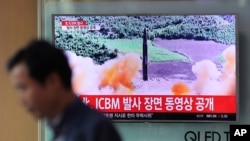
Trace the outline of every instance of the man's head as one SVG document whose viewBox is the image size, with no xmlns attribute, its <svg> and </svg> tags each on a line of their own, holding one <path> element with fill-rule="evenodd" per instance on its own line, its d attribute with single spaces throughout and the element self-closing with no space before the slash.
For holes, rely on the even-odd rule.
<svg viewBox="0 0 250 141">
<path fill-rule="evenodd" d="M 25 47 L 20 50 L 13 56 L 9 60 L 7 64 L 7 69 L 10 75 L 15 87 L 17 88 L 19 98 L 24 107 L 36 117 L 38 118 L 47 117 L 51 115 L 54 109 L 58 103 L 60 99 L 60 94 L 66 91 L 71 91 L 71 77 L 72 73 L 66 57 L 62 51 L 58 49 L 54 46 L 42 40 L 35 40 L 30 43 Z"/>
</svg>

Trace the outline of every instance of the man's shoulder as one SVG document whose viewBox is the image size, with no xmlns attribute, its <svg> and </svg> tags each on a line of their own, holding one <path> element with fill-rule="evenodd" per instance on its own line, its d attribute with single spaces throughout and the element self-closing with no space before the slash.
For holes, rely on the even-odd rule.
<svg viewBox="0 0 250 141">
<path fill-rule="evenodd" d="M 92 117 L 92 116 L 97 118 L 101 118 L 102 119 L 106 117 L 100 112 L 95 109 L 94 109 L 91 107 L 87 105 L 79 100 L 77 100 L 76 103 L 75 107 L 74 107 L 77 113 L 79 113 L 79 116 L 86 117 Z"/>
<path fill-rule="evenodd" d="M 109 120 L 100 112 L 83 103 L 83 102 L 78 99 L 73 103 L 73 104 L 69 110 L 69 121 L 71 118 L 71 122 L 75 122 L 79 125 L 77 126 L 86 126 L 97 123 L 98 122 L 109 122 Z M 64 113 L 67 114 L 67 113 L 68 112 Z M 65 116 L 67 116 L 66 114 Z"/>
<path fill-rule="evenodd" d="M 69 128 L 70 136 L 78 138 L 84 138 L 91 141 L 95 139 L 92 139 L 97 137 L 95 136 L 104 136 L 103 139 L 106 136 L 102 134 L 104 134 L 109 135 L 110 141 L 113 141 L 110 136 L 115 136 L 119 139 L 119 135 L 115 128 L 110 120 L 106 118 L 103 114 L 81 102 L 82 101 L 77 100 L 74 104 L 73 109 L 71 109 L 73 114 L 70 117 L 67 122 L 69 126 Z M 116 141 L 121 141 L 119 140 L 113 140 Z"/>
</svg>

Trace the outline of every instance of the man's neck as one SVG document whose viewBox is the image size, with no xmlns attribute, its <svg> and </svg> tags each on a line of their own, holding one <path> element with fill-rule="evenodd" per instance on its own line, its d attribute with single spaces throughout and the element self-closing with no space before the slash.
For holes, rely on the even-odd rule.
<svg viewBox="0 0 250 141">
<path fill-rule="evenodd" d="M 55 109 L 52 111 L 50 115 L 48 115 L 47 119 L 50 121 L 52 121 L 58 118 L 58 116 L 60 116 L 63 112 L 73 101 L 76 97 L 74 93 L 71 91 L 67 91 L 63 92 L 59 95 L 61 95 L 60 99 L 56 105 L 55 104 Z"/>
</svg>

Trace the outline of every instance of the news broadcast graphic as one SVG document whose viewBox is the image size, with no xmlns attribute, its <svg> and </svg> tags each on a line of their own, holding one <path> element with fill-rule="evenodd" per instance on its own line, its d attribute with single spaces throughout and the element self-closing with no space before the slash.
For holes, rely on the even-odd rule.
<svg viewBox="0 0 250 141">
<path fill-rule="evenodd" d="M 57 48 L 63 49 L 68 57 L 73 72 L 72 81 L 74 91 L 81 98 L 83 102 L 100 111 L 109 118 L 115 120 L 142 120 L 171 121 L 237 121 L 237 90 L 236 85 L 237 63 L 237 56 L 236 52 L 237 44 L 237 16 L 232 14 L 226 15 L 53 15 L 53 42 Z"/>
<path fill-rule="evenodd" d="M 230 141 L 248 141 L 250 136 L 250 125 L 230 125 Z"/>
</svg>

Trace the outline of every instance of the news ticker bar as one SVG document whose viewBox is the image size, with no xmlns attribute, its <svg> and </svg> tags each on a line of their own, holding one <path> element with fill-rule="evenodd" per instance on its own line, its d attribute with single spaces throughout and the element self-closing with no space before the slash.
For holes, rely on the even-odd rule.
<svg viewBox="0 0 250 141">
<path fill-rule="evenodd" d="M 194 113 L 126 113 L 123 112 L 119 113 L 102 113 L 108 118 L 114 120 L 173 120 L 171 121 L 180 120 L 190 120 L 211 121 L 236 121 L 236 114 L 226 113 L 216 113 L 218 114 L 204 113 L 200 114 Z"/>
</svg>

